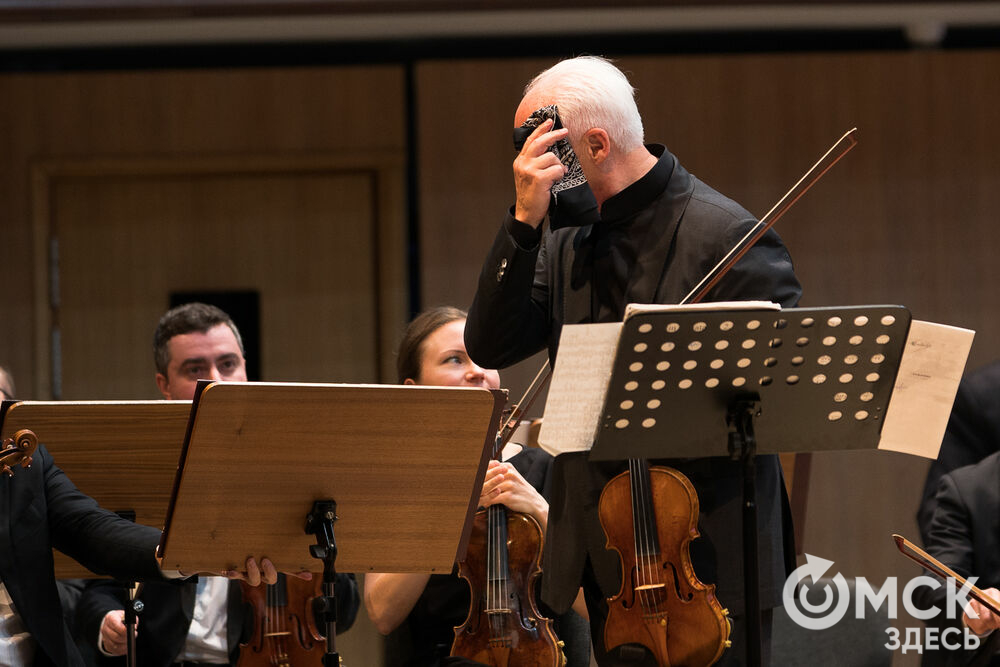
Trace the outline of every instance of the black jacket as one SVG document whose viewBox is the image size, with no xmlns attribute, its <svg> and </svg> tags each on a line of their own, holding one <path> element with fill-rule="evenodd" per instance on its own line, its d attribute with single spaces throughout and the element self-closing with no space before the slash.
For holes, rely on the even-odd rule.
<svg viewBox="0 0 1000 667">
<path fill-rule="evenodd" d="M 12 477 L 0 476 L 0 575 L 26 627 L 38 644 L 35 662 L 36 667 L 84 665 L 64 621 L 54 577 L 52 547 L 58 548 L 96 572 L 143 579 L 161 579 L 154 553 L 160 536 L 160 530 L 134 524 L 100 508 L 93 499 L 79 491 L 54 463 L 44 446 L 39 446 L 30 469 L 17 467 Z"/>
<path fill-rule="evenodd" d="M 678 303 L 757 222 L 746 210 L 690 175 L 666 149 L 654 146 L 659 162 L 645 177 L 602 205 L 603 226 L 610 214 L 627 220 L 642 238 L 617 237 L 627 248 L 618 256 L 630 259 L 622 302 L 611 309 L 599 301 L 607 277 L 594 270 L 591 236 L 600 231 L 589 226 L 546 231 L 539 247 L 519 246 L 512 233 L 521 224 L 507 217 L 484 264 L 466 326 L 465 341 L 471 358 L 484 367 L 506 367 L 546 348 L 554 361 L 562 325 L 597 321 L 595 313 L 604 313 L 603 321 L 621 321 L 625 303 Z M 593 576 L 600 591 L 591 586 L 591 599 L 617 594 L 620 580 L 618 555 L 604 548 L 605 538 L 595 511 L 603 485 L 627 464 L 589 464 L 584 453 L 557 456 L 545 552 L 542 597 L 557 612 L 569 607 L 581 583 Z M 694 569 L 703 582 L 717 584 L 716 595 L 737 616 L 743 611 L 741 515 L 741 471 L 739 463 L 721 457 L 666 462 L 689 476 L 701 501 L 700 537 L 691 547 Z M 793 539 L 778 457 L 758 456 L 757 463 L 760 598 L 762 607 L 779 606 Z M 770 300 L 792 308 L 802 293 L 789 256 L 777 233 L 769 231 L 711 291 L 705 301 Z M 595 646 L 601 635 L 594 631 Z"/>
</svg>

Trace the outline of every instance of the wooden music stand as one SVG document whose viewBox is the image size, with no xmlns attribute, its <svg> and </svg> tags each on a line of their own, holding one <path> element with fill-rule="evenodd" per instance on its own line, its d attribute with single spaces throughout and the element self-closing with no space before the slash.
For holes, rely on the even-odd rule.
<svg viewBox="0 0 1000 667">
<path fill-rule="evenodd" d="M 464 557 L 505 395 L 497 390 L 409 386 L 200 382 L 198 388 L 160 548 L 164 568 L 191 571 L 241 569 L 248 555 L 267 556 L 281 572 L 318 571 L 316 559 L 322 557 L 327 610 L 333 610 L 334 558 L 340 570 L 355 572 L 450 572 L 455 561 Z M 334 619 L 327 615 L 327 664 L 333 664 Z"/>
<path fill-rule="evenodd" d="M 96 500 L 104 508 L 118 512 L 134 511 L 137 523 L 161 528 L 164 524 L 191 407 L 191 401 L 131 401 L 75 402 L 22 401 L 6 402 L 0 430 L 0 439 L 7 438 L 20 429 L 31 429 L 49 451 L 55 462 L 79 489 Z M 66 555 L 54 551 L 56 578 L 92 578 L 98 576 Z"/>
</svg>

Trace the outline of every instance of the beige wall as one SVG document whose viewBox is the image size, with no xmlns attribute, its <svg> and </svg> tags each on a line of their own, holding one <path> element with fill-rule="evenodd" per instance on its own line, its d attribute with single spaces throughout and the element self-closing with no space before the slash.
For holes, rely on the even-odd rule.
<svg viewBox="0 0 1000 667">
<path fill-rule="evenodd" d="M 149 301 L 167 288 L 217 288 L 225 275 L 266 295 L 263 363 L 281 379 L 388 380 L 396 337 L 406 313 L 404 123 L 408 110 L 416 114 L 421 268 L 423 304 L 470 304 L 480 263 L 511 196 L 511 121 L 522 84 L 548 60 L 423 61 L 415 66 L 416 108 L 406 110 L 403 69 L 397 66 L 0 75 L 0 232 L 4 258 L 0 359 L 9 361 L 23 397 L 45 396 L 49 312 L 39 291 L 48 284 L 38 244 L 52 228 L 77 239 L 78 256 L 61 258 L 66 312 L 60 314 L 73 355 L 62 362 L 75 398 L 152 396 L 147 337 L 164 304 Z M 844 131 L 857 125 L 861 144 L 779 223 L 804 287 L 803 305 L 904 304 L 915 317 L 977 329 L 970 367 L 992 360 L 1000 326 L 995 304 L 1000 238 L 993 229 L 1000 202 L 1000 129 L 993 118 L 1000 99 L 1000 51 L 632 57 L 620 61 L 636 83 L 649 140 L 665 142 L 692 173 L 762 215 Z M 833 560 L 846 576 L 912 575 L 915 571 L 892 551 L 889 532 L 916 533 L 912 519 L 927 463 L 900 455 L 827 454 L 814 460 L 804 550 Z M 197 243 L 185 260 L 164 251 L 190 233 L 174 222 L 193 215 L 205 223 L 198 232 L 213 242 Z M 319 243 L 366 278 L 344 284 L 340 266 L 325 266 L 313 252 Z M 515 393 L 524 387 L 534 367 L 504 374 Z M 238 230 L 246 232 L 232 259 L 221 241 Z M 124 294 L 89 292 L 111 275 Z M 128 350 L 110 362 L 85 357 L 105 348 Z M 94 225 L 118 245 L 98 241 L 87 225 Z M 224 268 L 214 275 L 202 266 L 211 261 Z M 88 309 L 91 320 L 72 319 Z M 304 227 L 285 226 L 292 216 Z"/>
</svg>

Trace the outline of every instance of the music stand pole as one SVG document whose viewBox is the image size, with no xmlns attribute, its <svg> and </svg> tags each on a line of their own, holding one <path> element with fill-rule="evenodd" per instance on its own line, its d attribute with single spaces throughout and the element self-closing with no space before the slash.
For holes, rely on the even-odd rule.
<svg viewBox="0 0 1000 667">
<path fill-rule="evenodd" d="M 760 413 L 756 402 L 751 400 L 738 400 L 733 402 L 727 415 L 727 424 L 735 430 L 729 432 L 728 445 L 731 459 L 741 461 L 743 477 L 743 504 L 742 519 L 745 610 L 747 622 L 746 635 L 747 647 L 746 652 L 747 664 L 751 666 L 761 666 L 761 619 L 759 599 L 759 580 L 756 481 L 756 442 L 753 425 L 753 418 Z"/>
<path fill-rule="evenodd" d="M 322 559 L 324 564 L 323 577 L 323 596 L 314 600 L 314 611 L 322 620 L 325 627 L 326 643 L 326 651 L 323 657 L 323 667 L 337 667 L 341 663 L 335 646 L 336 632 L 336 616 L 335 581 L 336 577 L 335 562 L 337 554 L 337 549 L 333 527 L 333 523 L 337 520 L 335 501 L 315 501 L 311 510 L 307 515 L 306 520 L 305 532 L 316 536 L 317 544 L 310 546 L 310 553 L 315 558 Z"/>
<path fill-rule="evenodd" d="M 137 598 L 136 582 L 128 579 L 125 583 L 126 601 L 124 605 L 124 623 L 126 635 L 126 667 L 136 667 L 136 640 L 135 633 L 137 622 L 137 615 L 144 609 L 144 603 Z M 133 522 L 136 522 L 136 512 L 131 510 L 116 511 L 120 517 Z"/>
</svg>

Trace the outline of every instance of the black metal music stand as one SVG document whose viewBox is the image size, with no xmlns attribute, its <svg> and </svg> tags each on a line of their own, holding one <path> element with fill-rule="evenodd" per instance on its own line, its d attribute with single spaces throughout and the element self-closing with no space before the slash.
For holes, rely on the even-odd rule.
<svg viewBox="0 0 1000 667">
<path fill-rule="evenodd" d="M 625 319 L 591 460 L 647 459 L 728 456 L 743 462 L 743 538 L 748 665 L 760 665 L 759 575 L 757 561 L 757 519 L 754 458 L 757 453 L 768 453 L 877 448 L 911 320 L 909 310 L 898 305 L 774 310 L 684 310 L 639 313 Z"/>
</svg>

